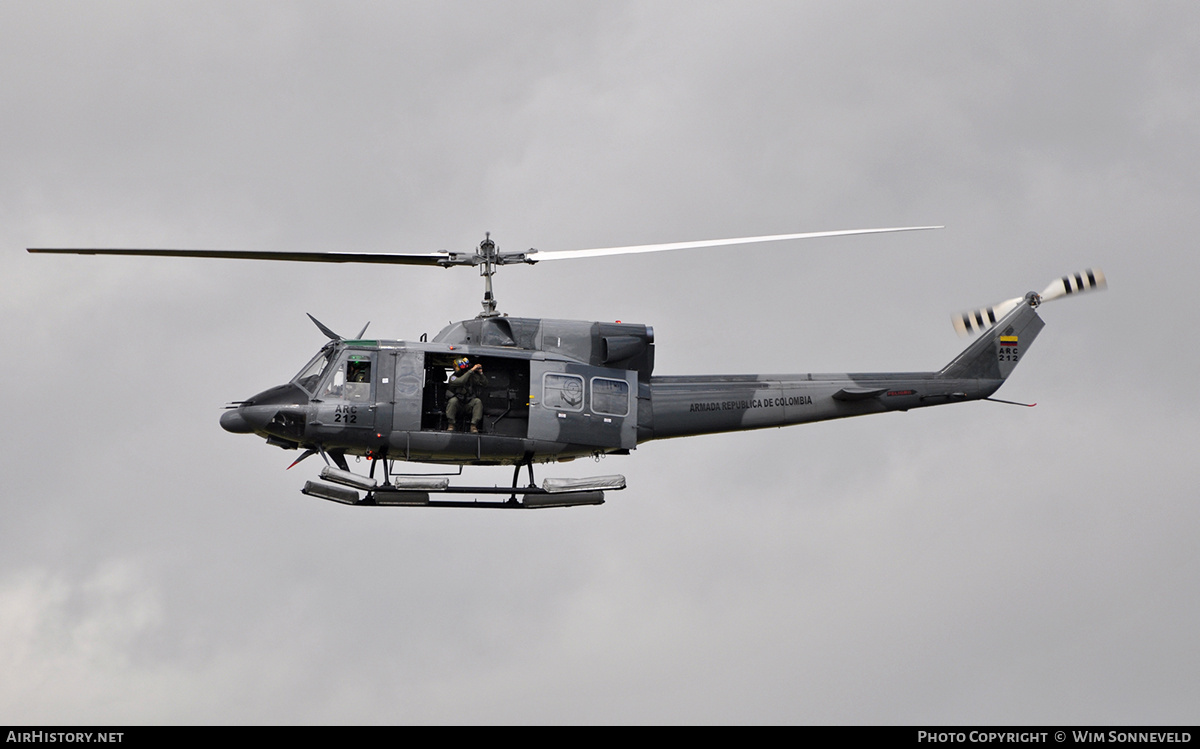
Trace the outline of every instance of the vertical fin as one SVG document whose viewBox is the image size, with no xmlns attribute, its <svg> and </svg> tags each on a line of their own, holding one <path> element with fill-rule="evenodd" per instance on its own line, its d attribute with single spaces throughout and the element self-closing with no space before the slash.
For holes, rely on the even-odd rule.
<svg viewBox="0 0 1200 749">
<path fill-rule="evenodd" d="M 1026 297 L 938 373 L 938 377 L 954 379 L 980 379 L 1003 380 L 1009 376 L 1045 324 L 1035 312 L 1036 295 Z"/>
</svg>

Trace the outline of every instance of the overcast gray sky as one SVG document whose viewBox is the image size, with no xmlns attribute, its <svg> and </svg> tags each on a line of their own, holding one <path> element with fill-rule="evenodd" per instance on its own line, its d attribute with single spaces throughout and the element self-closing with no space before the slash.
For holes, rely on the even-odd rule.
<svg viewBox="0 0 1200 749">
<path fill-rule="evenodd" d="M 1200 7 L 1191 2 L 26 2 L 0 1 L 0 388 L 7 395 L 0 435 L 0 722 L 37 723 L 659 723 L 1196 723 L 1200 701 L 1200 569 L 1194 326 L 1200 216 Z M 638 322 L 655 326 L 658 374 L 920 370 L 940 368 L 964 345 L 951 331 L 950 313 L 1012 297 L 1093 264 L 1107 271 L 1110 291 L 1043 307 L 1047 327 L 998 397 L 1039 403 L 1033 410 L 981 403 L 775 430 L 647 444 L 628 457 L 542 468 L 540 476 L 623 472 L 631 485 L 600 507 L 521 513 L 352 509 L 300 495 L 316 461 L 283 472 L 295 455 L 219 429 L 220 407 L 290 378 L 325 340 L 304 312 L 338 330 L 412 339 L 479 311 L 475 273 L 408 268 L 283 266 L 263 262 L 28 256 L 26 246 L 109 246 L 284 250 L 470 251 L 489 230 L 504 250 L 576 248 L 935 222 L 946 230 L 503 268 L 496 280 L 500 309 L 515 315 Z M 511 474 L 474 468 L 474 480 L 507 482 Z"/>
</svg>

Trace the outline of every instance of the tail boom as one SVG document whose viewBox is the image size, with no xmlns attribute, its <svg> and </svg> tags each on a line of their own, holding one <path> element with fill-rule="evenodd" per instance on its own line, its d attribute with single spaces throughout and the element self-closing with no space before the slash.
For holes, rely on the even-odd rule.
<svg viewBox="0 0 1200 749">
<path fill-rule="evenodd" d="M 651 378 L 651 429 L 642 431 L 639 441 L 782 426 L 989 398 L 1004 382 L 1044 325 L 1034 309 L 1035 303 L 1027 298 L 940 371 L 903 373 L 682 376 L 656 376 Z"/>
</svg>

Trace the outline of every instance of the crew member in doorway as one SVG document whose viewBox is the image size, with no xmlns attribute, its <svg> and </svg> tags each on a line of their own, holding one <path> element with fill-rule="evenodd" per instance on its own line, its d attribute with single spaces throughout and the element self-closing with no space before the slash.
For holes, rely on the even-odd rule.
<svg viewBox="0 0 1200 749">
<path fill-rule="evenodd" d="M 454 361 L 455 371 L 447 382 L 448 398 L 446 413 L 449 431 L 455 431 L 458 412 L 463 407 L 469 409 L 471 415 L 470 432 L 478 433 L 483 414 L 483 405 L 479 395 L 488 384 L 488 380 L 482 371 L 482 365 L 477 363 L 472 366 L 466 357 L 460 357 Z"/>
</svg>

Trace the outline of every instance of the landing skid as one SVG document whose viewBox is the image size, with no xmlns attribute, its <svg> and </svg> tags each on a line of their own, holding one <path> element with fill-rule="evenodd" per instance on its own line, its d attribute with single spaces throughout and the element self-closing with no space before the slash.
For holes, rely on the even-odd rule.
<svg viewBox="0 0 1200 749">
<path fill-rule="evenodd" d="M 448 477 L 399 477 L 380 486 L 374 479 L 329 466 L 322 470 L 320 477 L 329 483 L 309 481 L 302 490 L 303 494 L 349 505 L 372 506 L 527 509 L 604 504 L 604 490 L 620 490 L 626 487 L 625 477 L 614 475 L 574 479 L 546 479 L 540 487 L 533 484 L 532 467 L 530 463 L 529 470 L 531 485 L 524 487 L 516 487 L 521 465 L 516 466 L 512 487 L 450 486 Z M 430 495 L 509 495 L 504 500 L 479 500 L 433 499 Z"/>
</svg>

